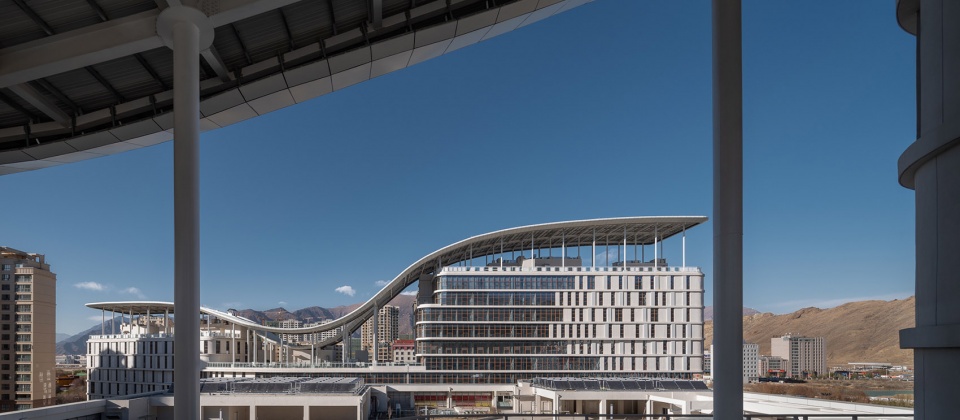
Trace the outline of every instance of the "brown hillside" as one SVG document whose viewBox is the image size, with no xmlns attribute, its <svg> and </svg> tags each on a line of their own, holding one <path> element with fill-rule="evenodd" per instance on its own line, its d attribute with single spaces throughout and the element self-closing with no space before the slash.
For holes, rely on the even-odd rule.
<svg viewBox="0 0 960 420">
<path fill-rule="evenodd" d="M 789 314 L 777 315 L 766 313 L 744 316 L 744 338 L 747 342 L 760 344 L 761 355 L 770 355 L 770 338 L 788 333 L 810 336 L 824 336 L 826 341 L 828 366 L 841 366 L 851 362 L 887 362 L 892 364 L 913 366 L 913 351 L 899 349 L 899 330 L 914 327 L 914 296 L 906 299 L 889 301 L 869 301 L 853 302 L 827 309 L 805 308 Z M 709 320 L 705 325 L 705 345 L 708 349 L 713 336 L 713 325 Z"/>
</svg>

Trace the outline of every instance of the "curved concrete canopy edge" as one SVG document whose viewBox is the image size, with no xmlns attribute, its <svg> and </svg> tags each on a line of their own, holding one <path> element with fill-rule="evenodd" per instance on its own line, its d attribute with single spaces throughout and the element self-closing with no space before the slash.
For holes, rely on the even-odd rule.
<svg viewBox="0 0 960 420">
<path fill-rule="evenodd" d="M 285 69 L 281 72 L 248 82 L 201 100 L 201 133 L 231 125 L 293 105 L 396 71 L 517 29 L 586 3 L 593 0 L 522 0 L 468 16 L 337 54 L 321 60 Z M 96 130 L 63 140 L 11 150 L 0 151 L 0 175 L 28 171 L 110 155 L 163 143 L 173 139 L 173 112 L 158 115 L 100 131 Z M 94 126 L 116 118 L 116 114 L 151 108 L 158 101 L 172 100 L 172 89 L 161 94 L 154 95 L 157 99 L 141 98 L 117 105 L 115 110 L 103 109 L 89 112 L 77 118 L 77 124 Z M 56 122 L 32 125 L 28 134 L 20 127 L 0 128 L 0 138 L 12 136 L 42 135 L 46 131 L 57 132 L 65 129 Z M 317 53 L 322 48 L 318 43 L 285 54 L 282 60 L 294 62 L 305 55 Z M 279 58 L 249 65 L 253 70 L 277 65 Z M 201 82 L 201 90 L 223 83 L 220 79 L 212 78 Z"/>
</svg>

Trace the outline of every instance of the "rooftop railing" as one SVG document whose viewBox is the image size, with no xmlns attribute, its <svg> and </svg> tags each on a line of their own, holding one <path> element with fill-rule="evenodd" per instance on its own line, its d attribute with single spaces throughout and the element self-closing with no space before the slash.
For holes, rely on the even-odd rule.
<svg viewBox="0 0 960 420">
<path fill-rule="evenodd" d="M 283 363 L 277 362 L 259 362 L 255 363 L 245 362 L 244 363 L 238 362 L 233 363 L 229 362 L 209 362 L 205 364 L 205 368 L 246 368 L 287 369 L 296 368 L 300 369 L 305 368 L 328 369 L 356 368 L 387 367 L 423 367 L 424 364 L 410 363 L 378 362 L 377 364 L 362 362 L 343 363 L 323 362 L 316 363 L 304 362 Z"/>
<path fill-rule="evenodd" d="M 466 413 L 470 407 L 463 407 L 460 413 L 450 409 L 431 409 L 430 414 L 401 417 L 393 417 L 394 420 L 418 420 L 449 419 L 453 417 L 463 419 L 478 418 L 486 420 L 536 420 L 540 419 L 561 420 L 632 420 L 637 419 L 660 420 L 679 420 L 714 419 L 713 415 L 709 414 L 572 414 L 568 413 L 546 414 L 519 413 L 515 414 L 498 414 Z M 744 414 L 742 420 L 764 420 L 773 418 L 791 420 L 816 420 L 820 419 L 841 420 L 890 420 L 913 419 L 914 414 L 774 414 Z"/>
<path fill-rule="evenodd" d="M 667 266 L 663 267 L 651 267 L 647 266 L 635 267 L 622 267 L 606 266 L 600 267 L 578 266 L 563 267 L 559 266 L 546 266 L 528 267 L 506 266 L 502 267 L 496 266 L 474 266 L 470 267 L 452 266 L 447 266 L 441 271 L 454 272 L 648 272 L 652 273 L 657 272 L 700 272 L 700 267 Z"/>
<path fill-rule="evenodd" d="M 91 335 L 90 339 L 96 340 L 115 339 L 130 339 L 153 338 L 171 338 L 175 335 L 172 333 L 155 333 L 151 334 L 115 334 L 95 335 Z"/>
</svg>

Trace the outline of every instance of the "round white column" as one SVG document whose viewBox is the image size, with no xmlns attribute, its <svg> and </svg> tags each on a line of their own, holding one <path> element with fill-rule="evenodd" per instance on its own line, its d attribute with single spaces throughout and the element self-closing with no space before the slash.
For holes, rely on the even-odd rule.
<svg viewBox="0 0 960 420">
<path fill-rule="evenodd" d="M 174 66 L 174 205 L 175 230 L 174 308 L 177 317 L 176 338 L 174 342 L 174 399 L 174 417 L 178 419 L 196 419 L 200 417 L 199 385 L 200 370 L 199 229 L 199 87 L 200 77 L 199 52 L 212 44 L 213 28 L 206 15 L 196 9 L 180 6 L 165 9 L 157 18 L 157 32 L 166 45 L 173 50 Z"/>
<path fill-rule="evenodd" d="M 915 415 L 918 420 L 955 418 L 955 384 L 960 372 L 960 289 L 960 209 L 960 90 L 960 4 L 952 0 L 898 1 L 898 18 L 903 27 L 914 33 L 919 27 L 917 43 L 917 112 L 918 138 L 902 155 L 899 162 L 899 180 L 902 185 L 915 190 L 916 222 L 916 328 L 902 330 L 900 334 L 901 348 L 914 348 L 915 368 Z M 915 10 L 919 4 L 919 17 Z"/>
</svg>

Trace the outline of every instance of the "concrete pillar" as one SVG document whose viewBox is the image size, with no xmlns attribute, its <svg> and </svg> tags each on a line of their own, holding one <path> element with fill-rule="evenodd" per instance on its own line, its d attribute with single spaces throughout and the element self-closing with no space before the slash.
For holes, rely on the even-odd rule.
<svg viewBox="0 0 960 420">
<path fill-rule="evenodd" d="M 378 326 L 379 310 L 379 306 L 375 304 L 374 309 L 374 313 L 372 319 L 372 336 L 373 342 L 372 347 L 373 355 L 372 357 L 373 363 L 376 367 L 378 361 L 379 341 Z"/>
<path fill-rule="evenodd" d="M 713 42 L 714 202 L 713 208 L 714 244 L 714 350 L 713 358 L 714 398 L 714 419 L 719 420 L 741 420 L 743 411 L 742 370 L 742 258 L 743 220 L 742 201 L 743 190 L 742 167 L 742 81 L 741 0 L 713 0 Z"/>
<path fill-rule="evenodd" d="M 249 420 L 255 420 L 257 419 L 256 412 L 256 407 L 255 405 L 251 405 L 249 408 Z"/>
<path fill-rule="evenodd" d="M 609 414 L 608 411 L 608 400 L 602 399 L 599 403 L 599 414 L 603 415 L 605 414 Z"/>
<path fill-rule="evenodd" d="M 210 47 L 214 35 L 213 28 L 205 14 L 194 8 L 175 6 L 163 10 L 157 19 L 157 33 L 167 47 L 173 50 L 174 99 L 174 216 L 175 222 L 174 249 L 174 305 L 178 320 L 178 339 L 174 341 L 175 368 L 174 377 L 176 382 L 174 416 L 179 419 L 191 419 L 200 417 L 199 388 L 200 369 L 199 292 L 199 107 L 200 51 Z"/>
<path fill-rule="evenodd" d="M 653 401 L 648 399 L 646 402 L 643 415 L 644 414 L 651 415 L 653 414 Z"/>
<path fill-rule="evenodd" d="M 310 406 L 308 405 L 304 405 L 303 408 L 303 420 L 310 420 Z"/>
<path fill-rule="evenodd" d="M 536 396 L 535 394 L 534 402 L 535 406 L 533 412 L 535 414 L 540 414 L 542 411 L 542 407 L 541 398 L 539 394 L 537 394 Z"/>
<path fill-rule="evenodd" d="M 960 184 L 960 59 L 960 3 L 950 0 L 922 0 L 897 2 L 897 17 L 902 27 L 917 34 L 917 140 L 907 148 L 899 160 L 899 183 L 915 190 L 916 222 L 916 327 L 900 331 L 900 347 L 913 349 L 915 361 L 915 415 L 918 420 L 925 420 L 955 417 L 955 384 L 960 372 L 960 284 L 957 277 L 960 270 Z M 919 14 L 915 11 L 919 2 Z"/>
</svg>

